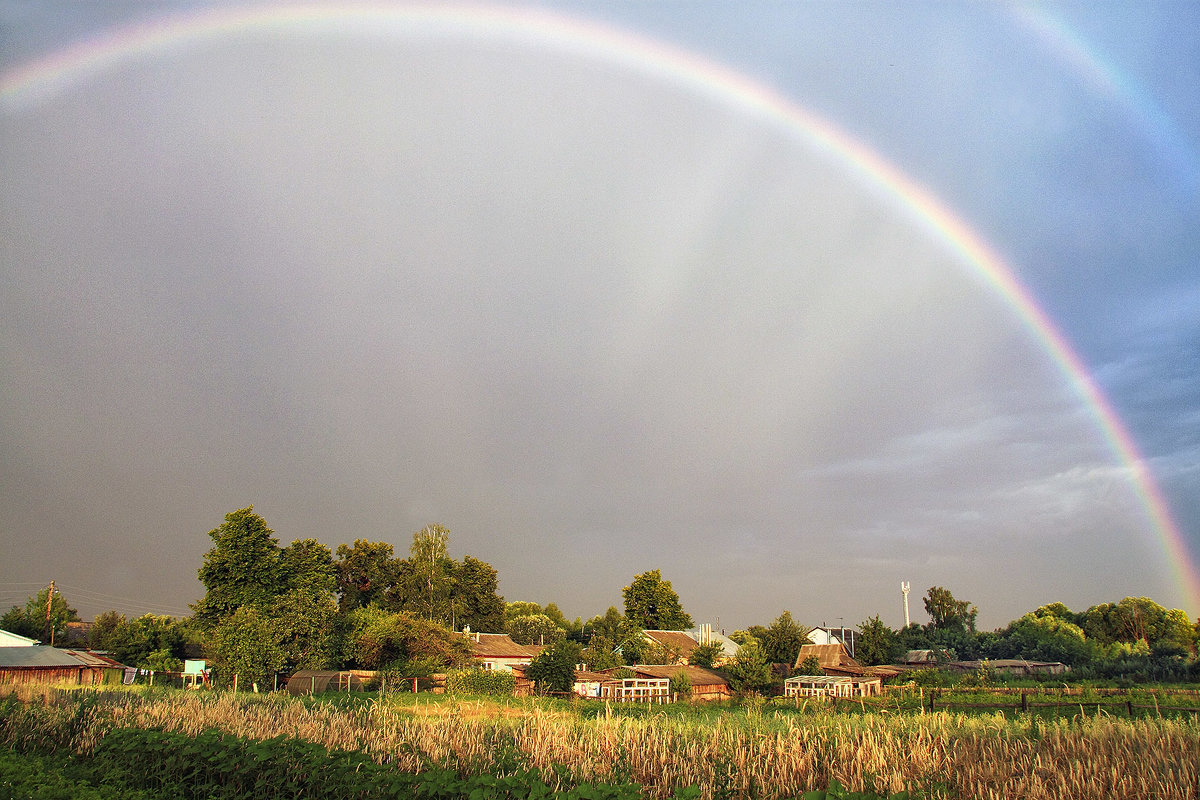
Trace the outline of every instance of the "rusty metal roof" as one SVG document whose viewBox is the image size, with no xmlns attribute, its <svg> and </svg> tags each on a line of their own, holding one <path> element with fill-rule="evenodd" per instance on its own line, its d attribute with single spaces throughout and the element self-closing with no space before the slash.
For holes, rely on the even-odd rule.
<svg viewBox="0 0 1200 800">
<path fill-rule="evenodd" d="M 14 647 L 0 647 L 0 669 L 9 668 L 35 668 L 76 667 L 88 666 L 85 662 L 67 651 L 47 646 L 18 646 Z"/>
</svg>

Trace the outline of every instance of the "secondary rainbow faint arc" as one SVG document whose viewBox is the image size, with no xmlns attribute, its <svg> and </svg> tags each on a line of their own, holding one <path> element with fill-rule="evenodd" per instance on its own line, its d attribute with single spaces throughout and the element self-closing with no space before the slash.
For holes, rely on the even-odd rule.
<svg viewBox="0 0 1200 800">
<path fill-rule="evenodd" d="M 541 11 L 475 6 L 299 5 L 207 10 L 177 14 L 118 28 L 59 50 L 0 76 L 0 110 L 19 112 L 21 107 L 115 66 L 209 39 L 256 33 L 311 29 L 326 33 L 350 33 L 369 36 L 398 31 L 514 42 L 618 65 L 653 78 L 669 81 L 724 104 L 730 104 L 783 126 L 807 143 L 833 155 L 885 193 L 912 219 L 947 244 L 1009 304 L 1069 379 L 1074 389 L 1094 413 L 1100 429 L 1118 459 L 1126 465 L 1151 522 L 1163 543 L 1175 580 L 1194 609 L 1200 608 L 1200 577 L 1192 563 L 1184 540 L 1132 437 L 1077 354 L 1006 264 L 981 238 L 930 193 L 870 149 L 828 122 L 769 89 L 728 69 L 681 50 L 620 30 Z"/>
</svg>

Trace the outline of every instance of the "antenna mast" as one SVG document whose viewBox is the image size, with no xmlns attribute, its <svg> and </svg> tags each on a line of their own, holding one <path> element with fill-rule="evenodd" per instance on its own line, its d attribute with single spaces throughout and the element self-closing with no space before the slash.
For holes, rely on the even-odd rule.
<svg viewBox="0 0 1200 800">
<path fill-rule="evenodd" d="M 910 583 L 907 581 L 901 581 L 901 589 L 903 597 L 904 615 L 904 627 L 907 628 L 910 624 L 908 597 L 910 589 Z"/>
</svg>

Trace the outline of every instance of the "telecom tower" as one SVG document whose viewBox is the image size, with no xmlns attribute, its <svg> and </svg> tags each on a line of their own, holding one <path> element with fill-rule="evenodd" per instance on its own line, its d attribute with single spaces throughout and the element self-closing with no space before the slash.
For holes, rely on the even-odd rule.
<svg viewBox="0 0 1200 800">
<path fill-rule="evenodd" d="M 901 589 L 903 597 L 904 613 L 904 627 L 907 628 L 910 624 L 908 597 L 910 589 L 910 583 L 907 581 L 901 581 Z"/>
</svg>

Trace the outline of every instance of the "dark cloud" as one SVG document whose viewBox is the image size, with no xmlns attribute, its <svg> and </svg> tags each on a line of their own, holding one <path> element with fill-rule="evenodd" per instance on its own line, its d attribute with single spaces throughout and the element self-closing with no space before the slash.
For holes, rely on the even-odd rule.
<svg viewBox="0 0 1200 800">
<path fill-rule="evenodd" d="M 194 570 L 224 512 L 253 503 L 284 540 L 313 535 L 329 544 L 383 538 L 404 551 L 413 531 L 434 520 L 450 527 L 452 549 L 496 564 L 508 599 L 555 600 L 569 615 L 603 613 L 634 573 L 661 566 L 694 617 L 738 625 L 767 621 L 786 608 L 808 622 L 898 617 L 897 582 L 945 586 L 979 604 L 984 625 L 1000 624 L 1043 601 L 1081 606 L 1141 593 L 1183 604 L 1131 475 L 1042 343 L 979 275 L 848 165 L 728 102 L 624 66 L 537 48 L 423 35 L 300 37 L 263 31 L 120 65 L 48 101 L 1 113 L 0 330 L 6 398 L 0 406 L 0 523 L 7 535 L 3 581 L 49 578 L 177 608 L 199 596 Z M 1070 74 L 1054 74 L 1044 95 L 1020 91 L 1029 67 L 997 50 L 996 89 L 1027 105 L 1019 130 L 988 138 L 986 109 L 970 105 L 965 129 L 958 63 L 980 72 L 964 30 L 930 62 L 919 32 L 888 33 L 889 57 L 907 57 L 887 96 L 903 91 L 939 131 L 913 163 L 972 169 L 943 188 L 995 234 L 1021 274 L 1064 293 L 1046 300 L 1083 334 L 1106 329 L 1065 286 L 1085 274 L 1095 309 L 1122 306 L 1146 334 L 1121 350 L 1110 330 L 1082 342 L 1082 351 L 1112 354 L 1096 371 L 1140 435 L 1194 539 L 1194 348 L 1155 349 L 1194 326 L 1178 270 L 1128 296 L 1129 276 L 1112 263 L 1043 267 L 1014 226 L 1040 213 L 1034 240 L 1066 255 L 1103 223 L 1077 230 L 1094 188 L 1042 171 L 1032 184 L 1006 168 L 1040 146 L 1050 161 L 1062 158 L 1037 116 L 1072 86 Z M 867 101 L 833 79 L 797 76 L 798 64 L 763 63 L 790 79 L 801 103 L 816 89 L 849 129 L 875 136 L 903 111 Z M 1082 130 L 1097 111 L 1075 97 L 1059 130 Z M 1167 224 L 1150 243 L 1171 251 L 1177 230 Z M 1120 170 L 1094 180 L 1128 183 Z M 894 147 L 916 148 L 912 129 Z"/>
</svg>

